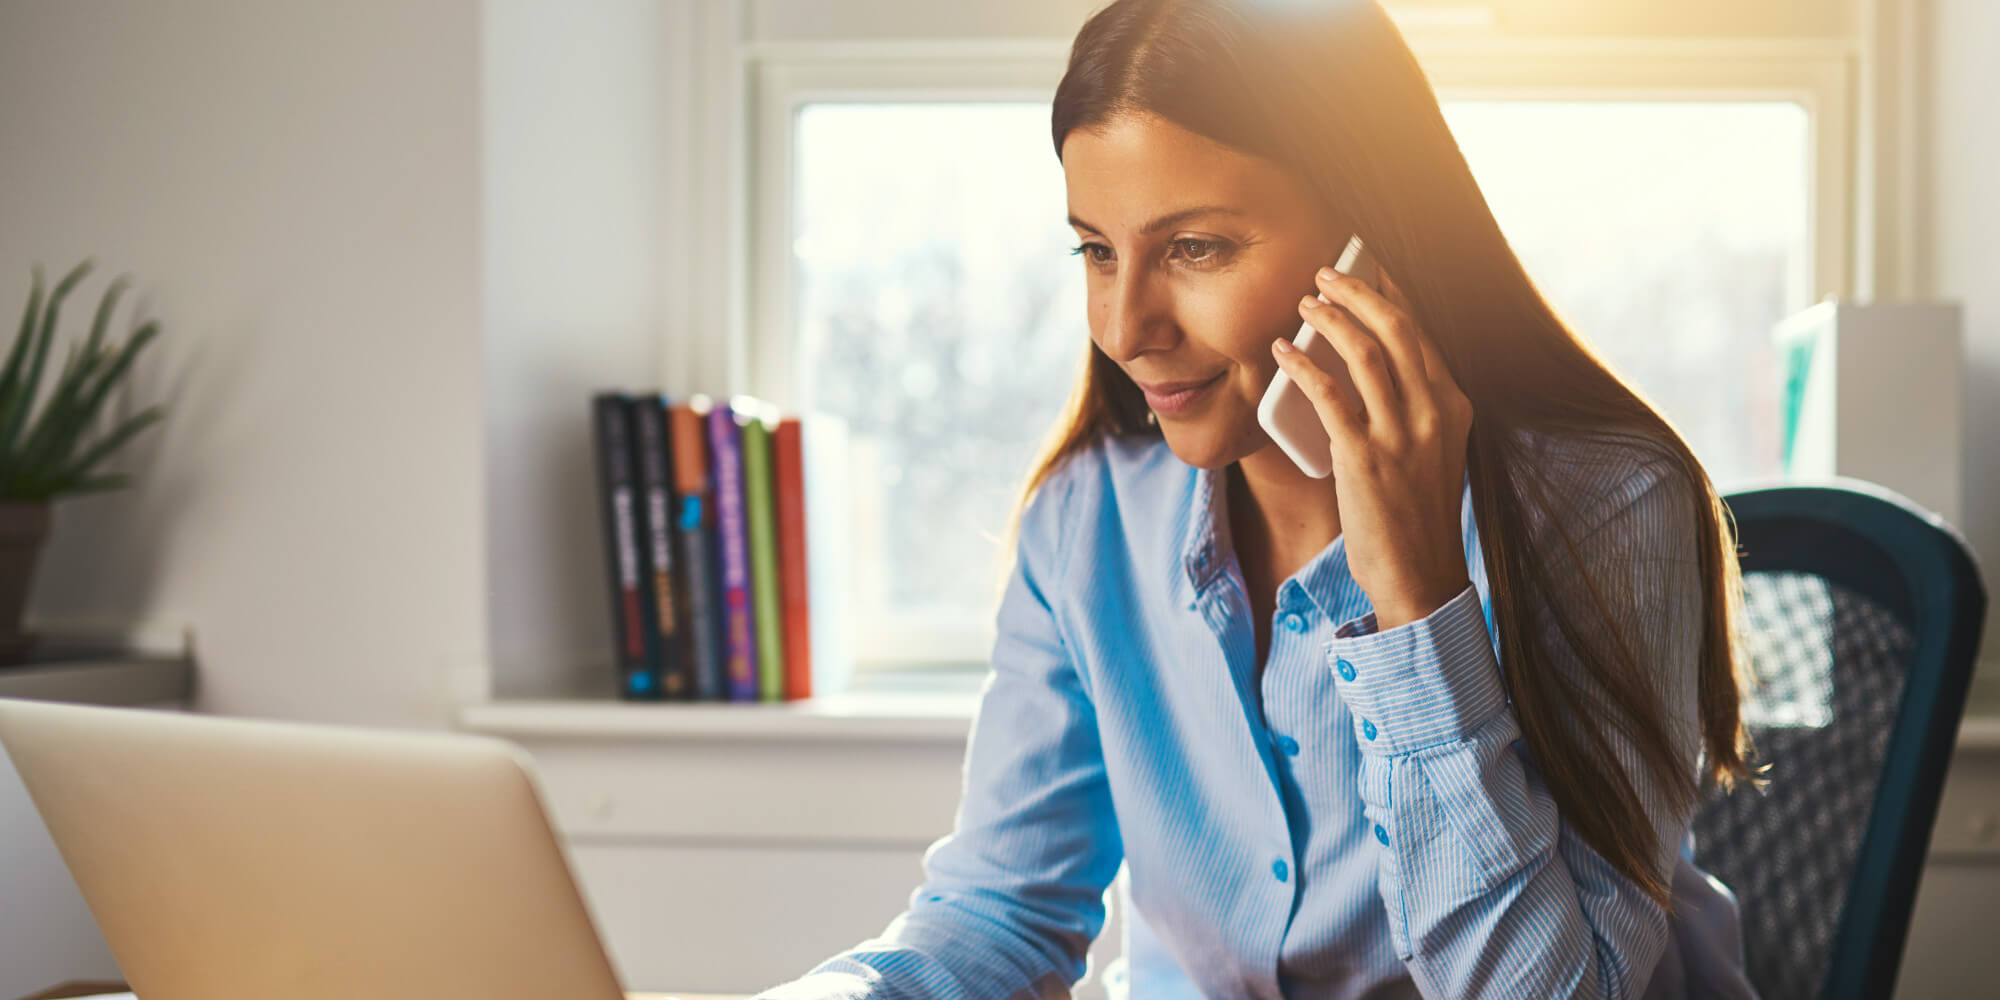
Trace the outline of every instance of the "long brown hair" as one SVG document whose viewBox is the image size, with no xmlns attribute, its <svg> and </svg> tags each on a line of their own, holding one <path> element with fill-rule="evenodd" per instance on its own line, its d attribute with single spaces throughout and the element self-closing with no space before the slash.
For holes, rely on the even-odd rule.
<svg viewBox="0 0 2000 1000">
<path fill-rule="evenodd" d="M 1434 340 L 1475 410 L 1467 464 L 1508 691 L 1533 761 L 1571 829 L 1661 906 L 1671 908 L 1670 884 L 1655 867 L 1666 853 L 1606 737 L 1613 729 L 1633 741 L 1643 765 L 1674 806 L 1690 812 L 1703 789 L 1676 750 L 1660 690 L 1634 651 L 1627 622 L 1579 565 L 1575 543 L 1557 510 L 1563 494 L 1516 430 L 1615 439 L 1645 448 L 1683 473 L 1697 517 L 1703 629 L 1698 681 L 1703 783 L 1728 788 L 1749 775 L 1750 742 L 1739 717 L 1740 570 L 1733 522 L 1702 465 L 1674 427 L 1566 325 L 1532 282 L 1501 233 L 1442 115 L 1434 91 L 1398 30 L 1373 0 L 1290 4 L 1252 0 L 1114 0 L 1082 25 L 1053 101 L 1052 134 L 1059 160 L 1066 135 L 1140 112 L 1290 169 L 1314 194 L 1323 217 L 1362 234 L 1412 302 L 1418 324 Z M 1078 382 L 1012 508 L 1006 550 L 1018 535 L 1021 513 L 1044 479 L 1101 437 L 1155 434 L 1142 393 L 1115 363 L 1090 343 Z M 1579 612 L 1553 616 L 1559 632 L 1588 664 L 1588 687 L 1556 668 L 1524 594 L 1550 593 L 1580 577 L 1590 598 Z M 1556 541 L 1528 546 L 1532 512 L 1544 513 Z"/>
</svg>

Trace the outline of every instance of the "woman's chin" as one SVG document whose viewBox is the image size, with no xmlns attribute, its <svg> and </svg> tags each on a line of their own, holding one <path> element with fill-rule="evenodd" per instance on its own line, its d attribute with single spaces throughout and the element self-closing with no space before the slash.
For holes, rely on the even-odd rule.
<svg viewBox="0 0 2000 1000">
<path fill-rule="evenodd" d="M 1200 468 L 1219 469 L 1238 459 L 1244 451 L 1242 436 L 1236 433 L 1230 422 L 1212 417 L 1183 420 L 1161 417 L 1158 424 L 1170 449 L 1186 464 Z"/>
</svg>

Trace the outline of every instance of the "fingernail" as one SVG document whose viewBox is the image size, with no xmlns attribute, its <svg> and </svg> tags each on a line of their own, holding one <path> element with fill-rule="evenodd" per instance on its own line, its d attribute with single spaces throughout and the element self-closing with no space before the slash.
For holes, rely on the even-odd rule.
<svg viewBox="0 0 2000 1000">
<path fill-rule="evenodd" d="M 1335 279 L 1337 273 L 1331 266 L 1321 268 L 1318 272 L 1318 277 L 1323 280 L 1331 281 Z"/>
<path fill-rule="evenodd" d="M 1280 338 L 1274 341 L 1274 348 L 1277 353 L 1284 354 L 1292 353 L 1294 349 L 1292 343 L 1282 338 Z"/>
</svg>

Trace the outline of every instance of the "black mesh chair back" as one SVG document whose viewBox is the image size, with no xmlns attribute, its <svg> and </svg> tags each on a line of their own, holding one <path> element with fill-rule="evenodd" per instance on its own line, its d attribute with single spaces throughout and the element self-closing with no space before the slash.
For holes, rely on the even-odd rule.
<svg viewBox="0 0 2000 1000">
<path fill-rule="evenodd" d="M 1969 547 L 1954 528 L 1899 494 L 1863 480 L 1836 478 L 1732 493 L 1724 498 L 1736 523 L 1743 571 L 1748 653 L 1756 684 L 1745 698 L 1744 715 L 1769 778 L 1767 787 L 1707 796 L 1694 819 L 1695 863 L 1734 889 L 1739 899 L 1749 976 L 1764 1000 L 1886 997 L 1891 993 L 1985 614 L 1986 594 Z"/>
</svg>

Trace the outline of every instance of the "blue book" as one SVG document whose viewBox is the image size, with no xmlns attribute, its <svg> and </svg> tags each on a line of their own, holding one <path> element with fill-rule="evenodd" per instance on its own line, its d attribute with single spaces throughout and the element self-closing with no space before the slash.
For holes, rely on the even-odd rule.
<svg viewBox="0 0 2000 1000">
<path fill-rule="evenodd" d="M 677 562 L 686 613 L 686 633 L 693 665 L 695 700 L 728 701 L 719 580 L 716 519 L 706 421 L 712 404 L 707 396 L 696 394 L 669 409 L 669 419 L 677 513 L 675 528 L 681 557 Z"/>
<path fill-rule="evenodd" d="M 742 467 L 740 430 L 729 403 L 717 400 L 707 417 L 717 511 L 725 658 L 730 701 L 758 701 L 759 695 L 757 648 Z"/>
</svg>

